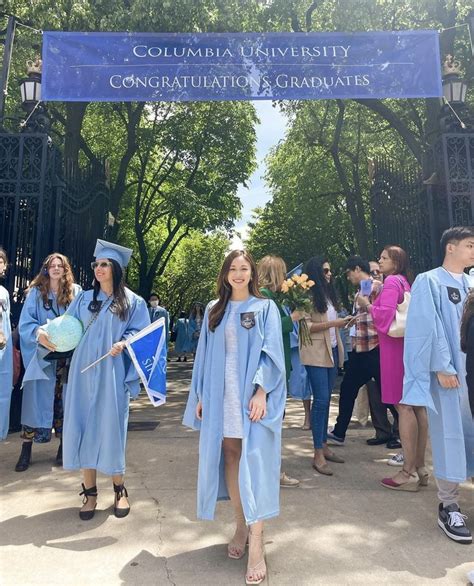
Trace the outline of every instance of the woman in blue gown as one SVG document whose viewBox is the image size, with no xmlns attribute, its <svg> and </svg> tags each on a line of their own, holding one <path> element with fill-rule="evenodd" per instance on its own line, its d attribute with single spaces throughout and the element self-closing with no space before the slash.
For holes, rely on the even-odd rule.
<svg viewBox="0 0 474 586">
<path fill-rule="evenodd" d="M 11 333 L 10 310 L 10 300 L 8 291 L 2 286 L 0 286 L 0 390 L 0 440 L 4 440 L 7 436 L 9 427 L 9 422 L 10 404 L 13 382 L 13 346 Z M 0 247 L 0 277 L 3 277 L 7 268 L 7 257 L 4 250 Z"/>
<path fill-rule="evenodd" d="M 279 515 L 279 488 L 281 453 L 281 428 L 286 395 L 285 364 L 279 310 L 272 300 L 262 298 L 259 291 L 256 265 L 251 256 L 243 251 L 232 251 L 225 260 L 218 279 L 218 299 L 208 305 L 205 314 L 194 365 L 190 392 L 183 423 L 194 429 L 200 429 L 198 485 L 198 518 L 213 520 L 217 500 L 230 498 L 235 513 L 236 531 L 228 547 L 228 557 L 235 559 L 242 558 L 249 540 L 249 555 L 246 577 L 246 584 L 259 584 L 265 579 L 266 571 L 263 548 L 263 520 Z"/>
<path fill-rule="evenodd" d="M 203 303 L 197 302 L 193 304 L 189 317 L 189 329 L 190 347 L 190 351 L 194 354 L 196 352 L 203 321 L 204 313 L 204 308 Z"/>
<path fill-rule="evenodd" d="M 189 322 L 185 312 L 181 311 L 173 329 L 175 341 L 175 345 L 174 349 L 176 354 L 178 355 L 177 362 L 187 361 L 187 353 L 191 352 L 191 340 Z"/>
<path fill-rule="evenodd" d="M 73 355 L 70 367 L 64 414 L 64 468 L 72 470 L 83 469 L 83 481 L 81 494 L 84 498 L 80 516 L 81 520 L 90 520 L 94 515 L 97 502 L 96 476 L 98 471 L 112 477 L 115 494 L 114 513 L 117 518 L 125 517 L 130 511 L 127 491 L 124 486 L 125 454 L 130 397 L 136 397 L 139 392 L 139 377 L 125 349 L 125 341 L 151 323 L 145 301 L 125 287 L 123 271 L 130 258 L 131 250 L 114 244 L 99 240 L 94 255 L 97 261 L 92 263 L 94 274 L 93 289 L 80 293 L 67 313 L 83 321 L 85 332 Z M 109 356 L 84 372 L 85 368 L 110 351 Z"/>
<path fill-rule="evenodd" d="M 51 442 L 53 427 L 56 436 L 60 441 L 56 457 L 57 464 L 62 466 L 63 398 L 65 383 L 66 360 L 42 361 L 47 352 L 56 350 L 41 326 L 63 314 L 81 289 L 74 282 L 74 276 L 68 258 L 60 253 L 53 253 L 46 258 L 40 271 L 30 284 L 27 296 L 21 312 L 19 323 L 20 345 L 25 371 L 23 379 L 23 391 L 21 417 L 23 443 L 19 459 L 15 467 L 16 472 L 22 472 L 28 469 L 31 462 L 32 442 L 38 444 Z"/>
</svg>

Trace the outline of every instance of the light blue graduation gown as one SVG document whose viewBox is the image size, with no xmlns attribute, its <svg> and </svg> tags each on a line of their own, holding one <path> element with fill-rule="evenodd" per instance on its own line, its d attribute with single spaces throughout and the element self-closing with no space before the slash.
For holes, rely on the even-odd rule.
<svg viewBox="0 0 474 586">
<path fill-rule="evenodd" d="M 418 276 L 412 288 L 412 295 L 407 318 L 404 353 L 405 374 L 402 403 L 410 405 L 428 407 L 428 413 L 435 477 L 454 482 L 461 482 L 474 475 L 474 421 L 470 412 L 466 382 L 465 356 L 460 349 L 460 323 L 464 301 L 469 290 L 474 284 L 471 278 L 464 275 L 462 285 L 441 267 Z M 460 385 L 458 389 L 443 389 L 439 384 L 436 376 L 437 372 L 457 375 Z"/>
<path fill-rule="evenodd" d="M 127 320 L 123 321 L 110 310 L 110 301 L 106 303 L 107 296 L 100 291 L 97 299 L 105 303 L 96 319 L 88 328 L 75 351 L 71 361 L 64 411 L 63 456 L 63 468 L 68 469 L 96 469 L 107 475 L 123 474 L 125 470 L 125 453 L 130 397 L 137 397 L 140 390 L 138 374 L 132 363 L 126 350 L 116 357 L 108 357 L 84 373 L 80 371 L 108 352 L 114 343 L 124 340 L 136 334 L 150 323 L 147 305 L 141 297 L 126 289 L 130 307 Z M 78 295 L 68 313 L 80 319 L 86 329 L 94 314 L 88 309 L 93 297 L 93 291 L 89 290 Z"/>
<path fill-rule="evenodd" d="M 242 504 L 247 524 L 279 515 L 279 481 L 281 457 L 281 433 L 286 394 L 285 366 L 280 314 L 274 301 L 251 297 L 240 306 L 241 315 L 252 311 L 255 325 L 247 330 L 242 324 L 238 331 L 239 381 L 242 404 L 243 426 L 242 452 L 239 469 L 239 485 Z M 225 326 L 229 314 L 227 309 L 221 322 L 213 333 L 208 329 L 208 307 L 205 314 L 194 365 L 191 386 L 183 422 L 186 426 L 200 430 L 197 502 L 197 514 L 200 519 L 213 520 L 217 500 L 228 499 L 228 494 L 225 482 L 222 446 L 225 361 Z M 267 392 L 267 414 L 260 422 L 252 423 L 249 418 L 249 403 L 257 384 Z M 204 410 L 202 423 L 195 417 L 195 409 L 200 399 Z"/>
<path fill-rule="evenodd" d="M 288 391 L 290 396 L 296 399 L 307 400 L 311 399 L 311 388 L 305 366 L 301 364 L 299 349 L 299 326 L 298 322 L 294 322 L 293 330 L 290 334 L 291 360 L 291 364 L 292 368 L 288 385 Z"/>
<path fill-rule="evenodd" d="M 175 350 L 176 353 L 184 353 L 191 352 L 191 342 L 189 328 L 189 320 L 186 318 L 179 318 L 176 323 L 174 328 L 176 333 Z"/>
<path fill-rule="evenodd" d="M 21 418 L 21 424 L 34 428 L 43 428 L 50 429 L 53 423 L 55 387 L 56 383 L 56 361 L 48 362 L 42 359 L 49 351 L 36 342 L 36 332 L 38 327 L 46 324 L 48 320 L 52 320 L 66 312 L 66 308 L 58 306 L 54 295 L 50 292 L 49 297 L 53 309 L 45 309 L 41 294 L 37 288 L 33 288 L 29 292 L 22 309 L 19 322 L 20 344 L 23 362 L 25 366 L 25 373 L 23 379 L 23 392 Z M 73 292 L 74 298 L 82 288 L 78 285 L 73 285 Z M 65 393 L 65 385 L 63 385 L 63 393 Z"/>
<path fill-rule="evenodd" d="M 9 421 L 10 405 L 13 382 L 13 345 L 11 333 L 10 310 L 10 300 L 8 291 L 2 286 L 0 286 L 0 300 L 2 316 L 0 323 L 0 328 L 3 332 L 7 340 L 7 343 L 4 349 L 0 350 L 0 440 L 4 440 L 7 436 L 9 427 Z"/>
<path fill-rule="evenodd" d="M 200 326 L 199 325 L 195 318 L 189 318 L 188 326 L 189 344 L 189 352 L 196 352 L 199 339 L 199 333 L 202 326 L 202 321 Z"/>
</svg>

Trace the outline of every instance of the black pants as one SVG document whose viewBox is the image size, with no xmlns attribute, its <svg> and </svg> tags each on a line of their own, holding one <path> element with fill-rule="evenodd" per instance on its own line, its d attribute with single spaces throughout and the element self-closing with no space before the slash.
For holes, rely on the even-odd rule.
<svg viewBox="0 0 474 586">
<path fill-rule="evenodd" d="M 378 438 L 389 440 L 398 436 L 398 414 L 393 406 L 382 403 L 380 388 L 380 366 L 379 347 L 367 352 L 350 352 L 347 366 L 340 389 L 339 412 L 333 434 L 344 439 L 349 425 L 359 389 L 374 378 L 376 384 L 369 385 L 369 403 L 372 422 Z M 394 420 L 393 429 L 387 415 L 387 408 L 393 413 Z"/>
</svg>

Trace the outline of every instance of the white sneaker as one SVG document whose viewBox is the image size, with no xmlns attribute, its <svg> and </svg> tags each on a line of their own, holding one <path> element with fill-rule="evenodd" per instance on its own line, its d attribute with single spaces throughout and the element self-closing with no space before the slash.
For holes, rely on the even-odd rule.
<svg viewBox="0 0 474 586">
<path fill-rule="evenodd" d="M 387 462 L 388 465 L 393 466 L 398 466 L 400 467 L 404 465 L 404 457 L 403 452 L 400 452 L 395 455 L 390 459 Z"/>
<path fill-rule="evenodd" d="M 280 476 L 280 486 L 283 487 L 295 487 L 299 486 L 300 482 L 299 480 L 290 477 L 283 472 L 282 472 Z"/>
</svg>

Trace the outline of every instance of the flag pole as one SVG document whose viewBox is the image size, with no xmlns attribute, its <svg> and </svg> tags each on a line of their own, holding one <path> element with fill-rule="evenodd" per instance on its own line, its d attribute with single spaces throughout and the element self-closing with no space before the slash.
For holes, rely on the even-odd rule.
<svg viewBox="0 0 474 586">
<path fill-rule="evenodd" d="M 81 374 L 82 374 L 99 363 L 101 361 L 107 357 L 111 354 L 110 350 L 109 352 L 98 359 L 83 369 L 81 370 Z"/>
</svg>

